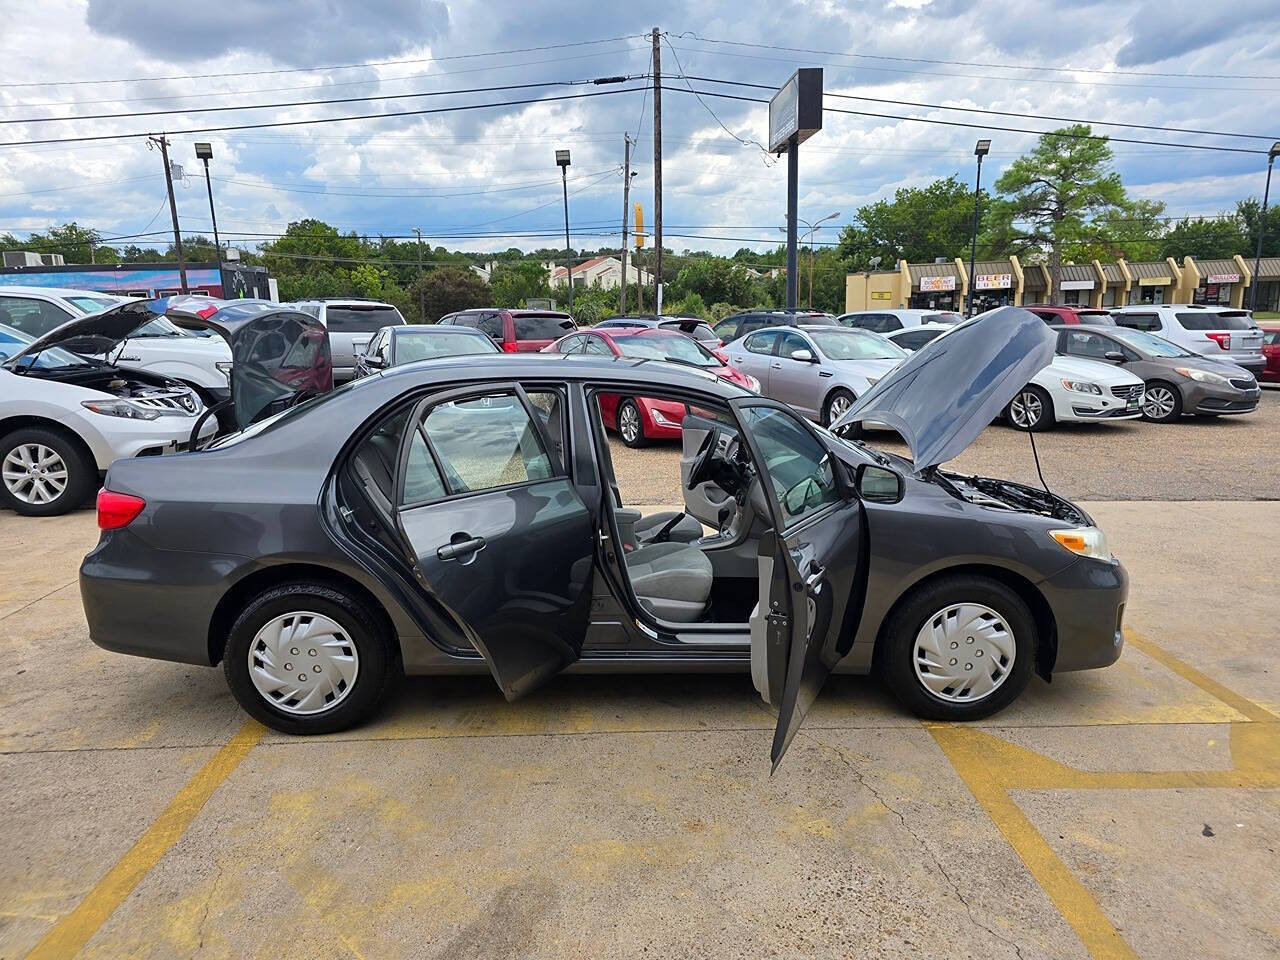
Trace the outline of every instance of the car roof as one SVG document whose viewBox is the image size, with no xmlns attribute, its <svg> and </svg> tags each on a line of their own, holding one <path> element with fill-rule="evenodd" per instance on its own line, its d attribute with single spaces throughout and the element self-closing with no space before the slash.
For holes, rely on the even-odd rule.
<svg viewBox="0 0 1280 960">
<path fill-rule="evenodd" d="M 1050 329 L 1075 332 L 1080 331 L 1093 332 L 1105 335 L 1113 335 L 1119 330 L 1129 330 L 1129 328 L 1106 324 L 1092 324 L 1088 323 L 1070 324 L 1056 324 L 1049 324 Z"/>
<path fill-rule="evenodd" d="M 488 338 L 486 334 L 476 328 L 463 326 L 430 324 L 405 324 L 401 325 L 389 325 L 381 329 L 389 330 L 395 335 L 416 332 L 434 332 L 452 335 L 478 336 Z"/>
</svg>

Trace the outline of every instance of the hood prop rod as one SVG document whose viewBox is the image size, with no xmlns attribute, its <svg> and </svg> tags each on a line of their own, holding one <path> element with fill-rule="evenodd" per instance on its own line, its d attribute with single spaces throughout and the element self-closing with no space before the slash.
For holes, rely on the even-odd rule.
<svg viewBox="0 0 1280 960">
<path fill-rule="evenodd" d="M 1028 430 L 1027 434 L 1030 440 L 1031 447 L 1036 468 L 1039 479 L 1046 493 L 1052 496 L 1054 496 L 1043 476 L 1036 446 L 1033 430 Z"/>
</svg>

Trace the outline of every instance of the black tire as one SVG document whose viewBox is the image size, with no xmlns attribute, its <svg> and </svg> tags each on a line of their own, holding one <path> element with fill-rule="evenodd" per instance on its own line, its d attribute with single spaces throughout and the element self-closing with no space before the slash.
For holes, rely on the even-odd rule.
<svg viewBox="0 0 1280 960">
<path fill-rule="evenodd" d="M 401 669 L 390 639 L 366 605 L 337 588 L 322 583 L 303 581 L 279 585 L 253 598 L 237 618 L 226 640 L 223 658 L 224 673 L 232 693 L 247 713 L 274 730 L 296 735 L 313 735 L 341 731 L 362 722 L 382 704 Z M 350 690 L 331 708 L 307 715 L 293 714 L 276 706 L 256 688 L 250 674 L 248 659 L 250 649 L 260 629 L 274 619 L 291 612 L 314 612 L 334 620 L 356 647 L 358 669 Z"/>
<path fill-rule="evenodd" d="M 616 424 L 619 435 L 625 445 L 631 448 L 640 448 L 648 445 L 649 440 L 644 433 L 644 421 L 637 403 L 631 398 L 620 401 L 616 410 Z M 635 432 L 629 437 L 624 428 L 624 410 L 629 410 L 635 418 Z"/>
<path fill-rule="evenodd" d="M 1044 389 L 1033 384 L 1027 384 L 1005 408 L 1005 421 L 1015 429 L 1024 432 L 1042 432 L 1053 428 L 1056 424 L 1056 417 L 1052 400 Z M 1039 416 L 1020 417 L 1017 411 L 1020 404 L 1030 414 L 1038 402 Z M 1018 419 L 1024 419 L 1025 423 L 1019 423 Z"/>
<path fill-rule="evenodd" d="M 917 716 L 925 719 L 955 721 L 976 720 L 996 713 L 1017 698 L 1026 687 L 1034 671 L 1038 639 L 1034 618 L 1024 601 L 1011 588 L 996 580 L 971 573 L 939 577 L 914 590 L 897 605 L 884 624 L 877 650 L 877 669 L 884 681 L 901 703 Z M 929 620 L 951 605 L 965 602 L 982 604 L 999 615 L 1012 633 L 1015 641 L 1014 661 L 1003 682 L 983 699 L 966 702 L 949 701 L 932 694 L 916 675 L 914 660 L 916 636 Z"/>
<path fill-rule="evenodd" d="M 1181 394 L 1177 387 L 1165 381 L 1154 380 L 1147 383 L 1142 408 L 1142 418 L 1150 422 L 1159 423 L 1170 423 L 1178 421 L 1181 416 L 1183 407 Z M 1164 415 L 1152 415 L 1148 413 L 1148 396 L 1152 390 L 1158 391 L 1157 397 L 1165 390 L 1172 399 L 1172 407 Z"/>
<path fill-rule="evenodd" d="M 824 401 L 821 412 L 823 426 L 830 427 L 835 418 L 832 413 L 832 408 L 839 400 L 851 405 L 856 399 L 855 395 L 848 390 L 841 387 L 831 391 Z"/>
<path fill-rule="evenodd" d="M 8 481 L 0 479 L 0 504 L 26 516 L 46 517 L 65 514 L 82 506 L 97 488 L 99 479 L 97 467 L 90 456 L 77 444 L 60 432 L 36 427 L 15 430 L 0 438 L 0 470 L 12 470 L 14 465 L 7 462 L 11 453 L 23 447 L 42 446 L 54 452 L 65 466 L 66 482 L 60 494 L 42 504 L 22 499 L 17 489 L 11 489 Z"/>
</svg>

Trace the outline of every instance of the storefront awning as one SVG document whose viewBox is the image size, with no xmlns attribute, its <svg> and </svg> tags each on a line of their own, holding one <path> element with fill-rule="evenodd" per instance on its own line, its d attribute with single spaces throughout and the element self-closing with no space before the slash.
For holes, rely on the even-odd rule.
<svg viewBox="0 0 1280 960">
<path fill-rule="evenodd" d="M 1108 285 L 1123 285 L 1127 281 L 1122 269 L 1118 263 L 1108 263 L 1106 264 L 1101 264 L 1105 280 Z"/>
<path fill-rule="evenodd" d="M 1137 262 L 1128 264 L 1130 273 L 1142 286 L 1165 285 L 1174 283 L 1169 264 L 1165 261 L 1152 261 L 1150 262 Z"/>
<path fill-rule="evenodd" d="M 1013 289 L 1015 276 L 1011 261 L 1007 260 L 998 260 L 994 261 L 979 261 L 974 264 L 973 275 L 973 289 L 996 291 Z"/>
<path fill-rule="evenodd" d="M 1265 257 L 1260 260 L 1258 267 L 1257 274 L 1258 279 L 1267 281 L 1280 280 L 1280 257 Z"/>
<path fill-rule="evenodd" d="M 932 286 L 936 289 L 956 289 L 959 285 L 959 274 L 956 264 L 952 261 L 941 263 L 919 264 L 908 264 L 908 271 L 913 287 L 922 287 L 921 281 L 926 278 L 949 278 L 953 281 L 952 286 L 927 284 L 923 286 Z"/>
<path fill-rule="evenodd" d="M 1063 290 L 1093 290 L 1097 283 L 1097 278 L 1091 265 L 1073 264 L 1062 264 L 1059 271 L 1059 287 Z"/>
<path fill-rule="evenodd" d="M 1241 282 L 1243 278 L 1239 266 L 1234 259 L 1196 260 L 1196 266 L 1200 275 L 1200 284 L 1228 284 Z"/>
</svg>

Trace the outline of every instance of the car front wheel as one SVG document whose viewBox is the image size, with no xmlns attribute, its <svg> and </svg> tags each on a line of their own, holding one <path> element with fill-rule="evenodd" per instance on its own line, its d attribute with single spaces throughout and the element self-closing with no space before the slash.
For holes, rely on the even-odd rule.
<svg viewBox="0 0 1280 960">
<path fill-rule="evenodd" d="M 619 434 L 626 445 L 633 448 L 642 447 L 648 442 L 644 434 L 642 415 L 636 402 L 631 399 L 626 399 L 619 404 L 617 411 L 617 426 Z"/>
<path fill-rule="evenodd" d="M 228 685 L 241 706 L 252 716 L 278 731 L 301 735 L 330 733 L 353 726 L 366 718 L 381 703 L 398 671 L 398 663 L 375 618 L 361 601 L 334 587 L 316 582 L 295 582 L 272 588 L 254 598 L 236 620 L 226 640 L 223 663 Z"/>
<path fill-rule="evenodd" d="M 1055 425 L 1055 417 L 1052 400 L 1046 391 L 1036 385 L 1028 385 L 1015 396 L 1006 407 L 1005 414 L 1007 420 L 1014 428 L 1025 432 L 1046 430 Z"/>
<path fill-rule="evenodd" d="M 1178 420 L 1182 412 L 1181 394 L 1176 387 L 1161 381 L 1153 381 L 1147 385 L 1142 404 L 1142 414 L 1144 419 L 1159 423 L 1169 423 Z"/>
<path fill-rule="evenodd" d="M 37 428 L 15 430 L 0 439 L 0 503 L 25 516 L 51 516 L 64 514 L 84 504 L 96 485 L 98 477 L 96 466 L 84 452 L 60 433 Z"/>
<path fill-rule="evenodd" d="M 910 594 L 887 619 L 877 661 L 881 674 L 897 698 L 918 717 L 936 720 L 974 720 L 994 714 L 1017 698 L 1031 678 L 1036 654 L 1037 634 L 1034 620 L 1024 601 L 1006 585 L 992 578 L 966 574 L 939 578 Z"/>
</svg>

